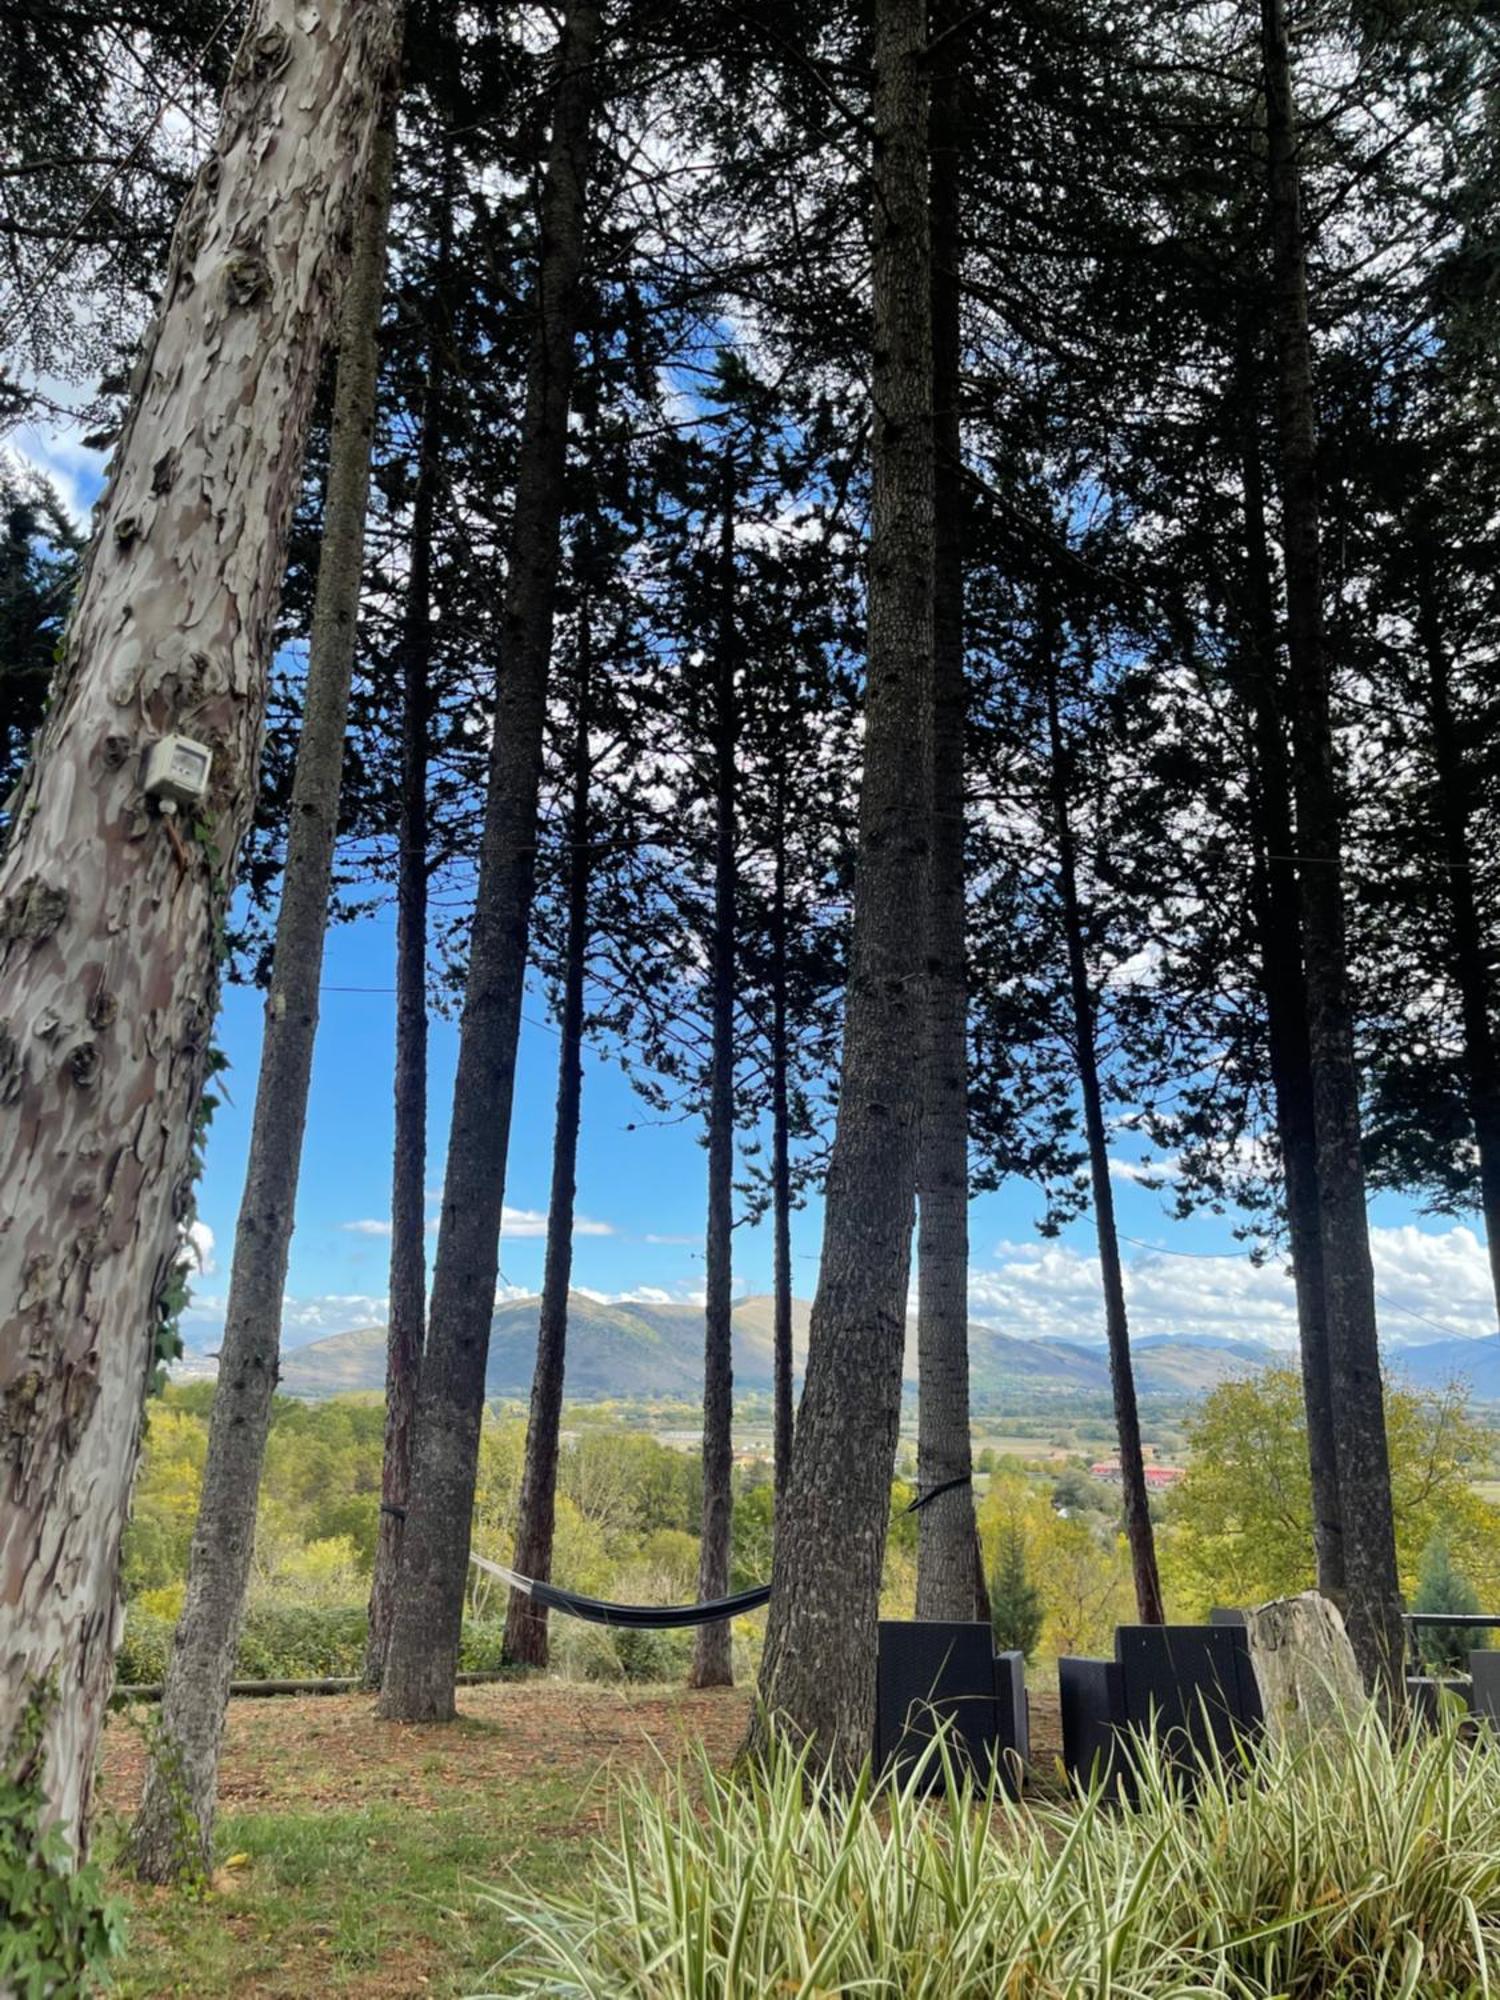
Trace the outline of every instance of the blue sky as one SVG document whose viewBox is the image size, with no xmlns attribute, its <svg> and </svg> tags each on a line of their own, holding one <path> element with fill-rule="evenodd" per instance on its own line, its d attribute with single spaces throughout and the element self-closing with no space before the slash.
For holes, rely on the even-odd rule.
<svg viewBox="0 0 1500 2000">
<path fill-rule="evenodd" d="M 331 930 L 284 1325 L 288 1345 L 380 1319 L 385 1307 L 390 1179 L 394 916 L 388 909 Z M 586 1066 L 574 1283 L 603 1295 L 690 1298 L 701 1288 L 705 1157 L 689 1125 L 656 1125 L 617 1067 L 593 1053 Z M 1115 1184 L 1133 1327 L 1137 1334 L 1188 1333 L 1289 1343 L 1295 1330 L 1290 1282 L 1279 1264 L 1256 1268 L 1236 1243 L 1229 1220 L 1169 1221 L 1162 1196 L 1137 1186 L 1123 1165 Z M 1049 1243 L 1035 1236 L 1036 1199 L 1030 1188 L 1015 1184 L 974 1202 L 971 1221 L 971 1304 L 974 1315 L 1014 1333 L 1090 1340 L 1100 1337 L 1099 1279 L 1087 1216 Z M 1396 1197 L 1371 1204 L 1372 1239 L 1384 1337 L 1394 1342 L 1494 1333 L 1496 1316 L 1479 1224 L 1426 1219 Z M 194 1345 L 213 1347 L 222 1316 L 254 1096 L 262 1001 L 253 990 L 229 988 L 218 1037 L 230 1060 L 227 1093 L 211 1132 L 199 1202 L 203 1263 L 183 1328 Z M 528 1007 L 518 1077 L 502 1259 L 503 1281 L 514 1290 L 536 1291 L 542 1270 L 541 1228 L 549 1187 L 556 1044 L 539 994 Z M 82 525 L 100 488 L 99 458 L 65 433 L 26 428 L 10 440 L 15 454 L 49 472 Z M 428 1187 L 438 1190 L 456 1050 L 456 1025 L 433 1021 Z M 763 1227 L 736 1232 L 736 1292 L 765 1292 L 771 1285 L 771 1232 Z M 805 1298 L 815 1289 L 820 1215 L 814 1203 L 794 1219 L 794 1287 Z"/>
<path fill-rule="evenodd" d="M 387 911 L 331 931 L 285 1324 L 288 1345 L 380 1319 L 386 1290 L 391 1132 L 393 918 Z M 644 1293 L 688 1300 L 701 1288 L 705 1156 L 690 1125 L 655 1125 L 618 1068 L 595 1053 L 586 1068 L 574 1283 L 611 1298 Z M 1285 1342 L 1293 1333 L 1290 1285 L 1279 1266 L 1253 1267 L 1223 1220 L 1168 1221 L 1161 1196 L 1133 1183 L 1122 1160 L 1115 1185 L 1136 1332 L 1195 1333 Z M 1036 1197 L 1016 1185 L 975 1201 L 972 1213 L 974 1315 L 1016 1332 L 1092 1340 L 1099 1336 L 1098 1276 L 1087 1217 L 1047 1244 L 1035 1236 Z M 1372 1206 L 1377 1276 L 1387 1337 L 1416 1341 L 1494 1331 L 1484 1250 L 1473 1230 L 1418 1217 L 1407 1204 L 1384 1196 Z M 262 999 L 249 989 L 230 988 L 219 1033 L 232 1065 L 210 1140 L 198 1210 L 213 1239 L 185 1328 L 194 1344 L 213 1345 L 222 1309 L 254 1095 Z M 539 994 L 528 1004 L 518 1079 L 501 1271 L 507 1287 L 534 1292 L 541 1276 L 557 1047 Z M 438 1190 L 456 1050 L 455 1025 L 433 1021 L 429 1189 Z M 771 1283 L 771 1234 L 764 1227 L 736 1233 L 736 1291 L 767 1291 Z M 811 1205 L 794 1222 L 795 1288 L 810 1298 L 815 1278 L 820 1213 Z"/>
</svg>

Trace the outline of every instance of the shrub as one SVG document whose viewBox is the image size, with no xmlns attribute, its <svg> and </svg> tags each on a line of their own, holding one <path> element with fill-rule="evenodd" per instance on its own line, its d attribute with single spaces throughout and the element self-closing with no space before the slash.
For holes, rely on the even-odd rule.
<svg viewBox="0 0 1500 2000">
<path fill-rule="evenodd" d="M 1500 1752 L 1466 1745 L 1452 1716 L 1430 1735 L 1391 1738 L 1371 1710 L 1298 1749 L 1264 1749 L 1251 1768 L 1205 1769 L 1193 1798 L 1148 1755 L 1139 1811 L 1116 1811 L 1096 1796 L 1076 1805 L 1032 1805 L 973 1790 L 949 1769 L 931 1801 L 921 1795 L 921 1769 L 902 1785 L 865 1776 L 843 1797 L 785 1742 L 774 1746 L 766 1768 L 735 1783 L 717 1776 L 702 1757 L 661 1794 L 638 1782 L 622 1796 L 618 1831 L 571 1894 L 495 1893 L 520 1942 L 507 1966 L 507 1993 L 585 2000 L 748 2000 L 767 1993 L 869 1994 L 904 2000 L 992 2000 L 997 1994 L 1126 1995 L 1155 2000 L 1229 1994 L 1241 2000 L 1449 1999 L 1492 1991 L 1500 1972 L 1500 1862 L 1493 1831 L 1500 1808 Z"/>
<path fill-rule="evenodd" d="M 258 1606 L 247 1611 L 236 1660 L 235 1678 L 249 1680 L 288 1680 L 359 1677 L 363 1671 L 368 1612 L 364 1606 Z M 127 1607 L 124 1633 L 117 1661 L 117 1681 L 121 1686 L 155 1685 L 165 1678 L 175 1622 L 139 1599 Z M 503 1620 L 465 1622 L 460 1643 L 459 1669 L 466 1672 L 497 1672 L 502 1663 Z"/>
<path fill-rule="evenodd" d="M 1447 1541 L 1436 1536 L 1423 1551 L 1418 1589 L 1410 1605 L 1415 1612 L 1477 1615 L 1482 1608 L 1474 1585 L 1454 1567 Z M 1485 1635 L 1471 1627 L 1416 1627 L 1417 1649 L 1427 1672 L 1441 1675 L 1466 1671 L 1469 1651 L 1484 1644 Z"/>
</svg>

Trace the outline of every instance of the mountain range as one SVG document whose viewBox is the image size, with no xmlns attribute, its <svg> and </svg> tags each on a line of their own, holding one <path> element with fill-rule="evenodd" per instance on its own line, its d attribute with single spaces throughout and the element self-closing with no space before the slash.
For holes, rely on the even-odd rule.
<svg viewBox="0 0 1500 2000">
<path fill-rule="evenodd" d="M 576 1292 L 570 1299 L 567 1375 L 568 1396 L 581 1400 L 697 1400 L 702 1394 L 703 1310 L 699 1305 L 655 1302 L 603 1302 Z M 970 1322 L 971 1391 L 977 1406 L 996 1405 L 1016 1397 L 1107 1396 L 1110 1382 L 1104 1347 L 1053 1339 L 1020 1339 L 985 1324 Z M 1189 1395 L 1203 1392 L 1228 1375 L 1256 1368 L 1276 1358 L 1276 1350 L 1252 1341 L 1154 1335 L 1135 1342 L 1137 1388 L 1143 1394 Z M 286 1394 L 311 1398 L 383 1387 L 386 1329 L 371 1325 L 323 1338 L 283 1354 L 280 1386 Z M 493 1398 L 523 1399 L 529 1395 L 537 1335 L 539 1299 L 530 1297 L 499 1305 L 492 1320 L 486 1389 Z M 737 1390 L 770 1392 L 773 1374 L 773 1300 L 764 1294 L 743 1299 L 734 1308 L 733 1366 Z M 799 1377 L 805 1360 L 810 1306 L 794 1301 L 794 1353 Z M 916 1328 L 909 1323 L 903 1379 L 914 1390 L 916 1382 Z"/>
</svg>

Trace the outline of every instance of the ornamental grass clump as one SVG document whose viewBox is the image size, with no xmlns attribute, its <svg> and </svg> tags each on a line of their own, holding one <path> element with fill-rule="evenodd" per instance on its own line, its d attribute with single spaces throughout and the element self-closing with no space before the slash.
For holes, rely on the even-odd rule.
<svg viewBox="0 0 1500 2000">
<path fill-rule="evenodd" d="M 496 1973 L 500 1993 L 594 2000 L 751 2000 L 855 1994 L 915 2000 L 1090 2000 L 1232 1995 L 1244 2000 L 1453 2000 L 1500 1991 L 1500 1754 L 1492 1742 L 1467 1742 L 1453 1716 L 1429 1735 L 1391 1735 L 1371 1710 L 1330 1728 L 1313 1745 L 1247 1748 L 1235 1763 L 1174 1774 L 1149 1741 L 1139 1746 L 1138 1807 L 1126 1811 L 1095 1795 L 1073 1803 L 1019 1804 L 963 1779 L 939 1743 L 934 1771 L 837 1790 L 783 1741 L 756 1775 L 724 1779 L 699 1760 L 658 1791 L 638 1782 L 622 1793 L 615 1836 L 601 1845 L 579 1890 L 537 1901 L 518 1888 L 496 1892 L 519 1941 Z"/>
</svg>

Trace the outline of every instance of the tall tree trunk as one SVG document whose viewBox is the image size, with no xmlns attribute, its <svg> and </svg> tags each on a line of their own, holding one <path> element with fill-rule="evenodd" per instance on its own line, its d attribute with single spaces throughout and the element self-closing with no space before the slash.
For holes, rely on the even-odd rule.
<svg viewBox="0 0 1500 2000">
<path fill-rule="evenodd" d="M 789 1081 L 789 1044 L 787 886 L 787 790 L 784 748 L 778 742 L 774 773 L 775 822 L 771 924 L 771 1061 L 773 1281 L 773 1435 L 774 1495 L 778 1517 L 789 1477 L 794 1437 L 794 1378 Z"/>
<path fill-rule="evenodd" d="M 772 1600 L 750 1751 L 764 1750 L 768 1718 L 778 1719 L 846 1773 L 869 1753 L 874 1712 L 876 1624 L 899 1416 L 920 1108 L 919 1078 L 910 1056 L 921 1038 L 927 838 L 924 745 L 930 704 L 933 556 L 930 303 L 924 0 L 875 0 L 875 39 L 872 398 L 874 413 L 864 756 L 852 941 L 837 1121 L 826 1191 L 823 1253 L 792 1469 L 775 1541 Z"/>
<path fill-rule="evenodd" d="M 1485 1223 L 1493 1287 L 1500 1314 L 1500 1059 L 1493 1026 L 1495 1005 L 1486 939 L 1475 893 L 1470 821 L 1474 791 L 1456 728 L 1452 702 L 1450 665 L 1445 644 L 1430 553 L 1425 549 L 1418 551 L 1418 631 L 1426 661 L 1437 803 L 1453 928 L 1453 971 L 1459 995 L 1464 1036 L 1466 1095 L 1478 1153 L 1481 1205 Z"/>
<path fill-rule="evenodd" d="M 580 1129 L 585 982 L 589 934 L 590 841 L 590 698 L 592 651 L 587 597 L 581 603 L 566 898 L 567 916 L 555 1130 L 537 1354 L 532 1385 L 513 1565 L 523 1575 L 547 1581 L 551 1574 L 576 1194 L 576 1165 Z M 545 1668 L 549 1656 L 548 1609 L 527 1594 L 514 1591 L 509 1596 L 503 1657 L 516 1663 Z"/>
<path fill-rule="evenodd" d="M 960 305 L 959 79 L 956 58 L 946 47 L 933 65 L 929 146 L 933 370 L 934 584 L 926 1014 L 922 1069 L 923 1103 L 918 1180 L 919 1489 L 923 1492 L 959 1480 L 918 1514 L 917 1618 L 966 1620 L 976 1613 L 975 1511 L 973 1502 L 968 1341 L 968 1071 L 964 844 L 965 716 L 961 431 L 958 405 L 961 358 Z"/>
<path fill-rule="evenodd" d="M 1400 1701 L 1404 1694 L 1404 1643 L 1361 1147 L 1358 1077 L 1354 1052 L 1342 883 L 1341 831 L 1323 617 L 1314 407 L 1297 135 L 1283 0 L 1261 0 L 1278 375 L 1278 411 L 1288 647 L 1296 720 L 1293 747 L 1301 904 L 1331 1381 L 1338 1422 L 1336 1435 L 1350 1638 L 1368 1683 Z"/>
<path fill-rule="evenodd" d="M 733 1499 L 732 1258 L 734 1134 L 735 1114 L 737 641 L 735 543 L 737 489 L 732 442 L 725 445 L 720 530 L 714 714 L 715 815 L 714 902 L 711 966 L 711 1065 L 708 1118 L 708 1205 L 705 1253 L 705 1358 L 703 1412 L 703 1491 L 698 1596 L 706 1602 L 729 1594 Z M 732 1629 L 726 1621 L 698 1626 L 689 1684 L 698 1688 L 733 1684 Z"/>
<path fill-rule="evenodd" d="M 432 619 L 433 544 L 444 452 L 452 330 L 446 314 L 452 256 L 453 163 L 445 160 L 434 307 L 414 494 L 407 587 L 400 645 L 401 733 L 398 827 L 392 1220 L 380 1517 L 369 1604 L 365 1682 L 380 1685 L 393 1616 L 401 1543 L 410 1484 L 412 1434 L 426 1325 L 425 1229 L 428 1091 L 427 950 L 428 946 L 429 832 L 428 792 L 434 639 Z"/>
<path fill-rule="evenodd" d="M 541 199 L 541 246 L 503 623 L 502 657 L 429 1326 L 414 1425 L 411 1486 L 380 1712 L 407 1721 L 451 1719 L 467 1569 L 491 1317 L 493 1313 L 515 1068 L 535 871 L 536 830 L 576 329 L 579 312 L 586 191 L 596 91 L 595 63 L 603 27 L 601 0 L 570 0 L 561 37 L 553 127 Z"/>
<path fill-rule="evenodd" d="M 1303 971 L 1290 775 L 1279 694 L 1274 599 L 1259 450 L 1252 434 L 1242 444 L 1242 489 L 1246 535 L 1247 651 L 1244 697 L 1250 715 L 1253 767 L 1251 806 L 1254 856 L 1252 894 L 1267 1025 L 1270 1070 L 1293 1266 L 1312 1496 L 1314 1549 L 1319 1591 L 1342 1606 L 1345 1583 L 1332 1384 L 1328 1346 L 1306 992 Z"/>
<path fill-rule="evenodd" d="M 343 314 L 322 539 L 283 880 L 246 1178 L 239 1216 L 199 1510 L 191 1550 L 184 1606 L 175 1633 L 143 1796 L 131 1833 L 131 1860 L 141 1876 L 159 1882 L 211 1864 L 219 1749 L 253 1550 L 259 1486 L 277 1374 L 282 1311 L 314 1049 L 363 561 L 394 144 L 392 119 L 377 133 Z"/>
<path fill-rule="evenodd" d="M 1095 1007 L 1086 957 L 1069 800 L 1069 753 L 1062 732 L 1050 632 L 1046 690 L 1050 757 L 1050 777 L 1079 1080 L 1101 1271 L 1112 1395 L 1121 1470 L 1125 1527 L 1139 1618 L 1144 1625 L 1164 1623 L 1165 1614 L 1154 1545 L 1129 1336 L 1128 1319 L 1115 1214 L 1097 1056 Z"/>
<path fill-rule="evenodd" d="M 199 175 L 174 237 L 160 314 L 143 351 L 52 698 L 0 868 L 0 1173 L 9 1224 L 0 1231 L 0 1407 L 4 1408 L 5 1504 L 0 1511 L 0 1775 L 40 1797 L 67 1844 L 80 1848 L 119 1629 L 118 1558 L 150 1380 L 181 1255 L 216 999 L 218 936 L 252 803 L 268 661 L 306 424 L 338 284 L 338 246 L 357 202 L 395 40 L 395 7 L 334 0 L 314 11 L 273 0 L 257 10 L 232 71 L 214 152 Z M 141 791 L 146 747 L 175 733 L 212 747 L 209 791 L 195 818 L 206 843 L 174 841 Z"/>
</svg>

